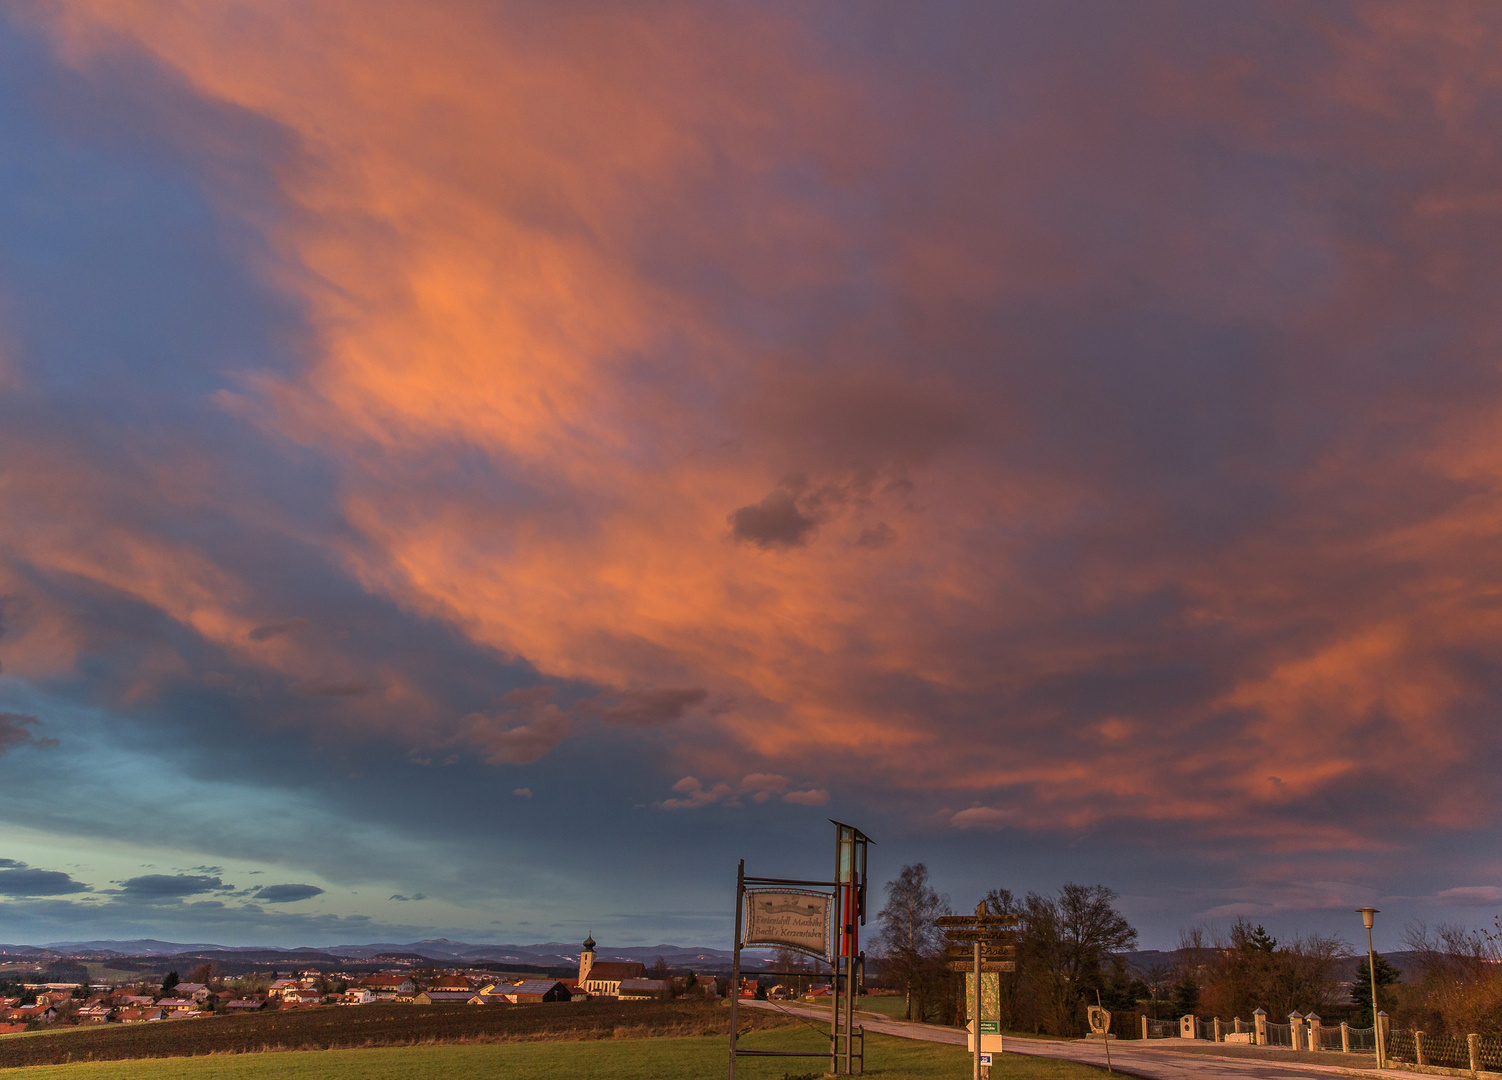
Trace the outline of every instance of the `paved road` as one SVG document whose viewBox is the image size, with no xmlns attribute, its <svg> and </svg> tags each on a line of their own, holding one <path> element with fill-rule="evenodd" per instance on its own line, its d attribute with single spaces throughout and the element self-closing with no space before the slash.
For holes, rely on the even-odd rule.
<svg viewBox="0 0 1502 1080">
<path fill-rule="evenodd" d="M 1387 1080 L 1434 1080 L 1421 1074 L 1389 1070 L 1380 1071 L 1264 1058 L 1222 1056 L 1203 1052 L 1190 1052 L 1132 1041 L 1111 1044 L 1111 1061 L 1116 1071 L 1151 1080 L 1328 1080 L 1345 1075 Z M 1082 1041 L 1010 1038 L 1005 1042 L 1006 1052 L 1071 1060 L 1104 1067 L 1107 1059 L 1102 1044 Z M 865 1013 L 860 1020 L 866 1030 L 906 1038 L 965 1046 L 968 1038 L 963 1030 L 896 1020 L 876 1019 Z M 743 1000 L 742 1005 L 766 1008 L 778 1008 L 815 1020 L 828 1020 L 828 1009 Z"/>
</svg>

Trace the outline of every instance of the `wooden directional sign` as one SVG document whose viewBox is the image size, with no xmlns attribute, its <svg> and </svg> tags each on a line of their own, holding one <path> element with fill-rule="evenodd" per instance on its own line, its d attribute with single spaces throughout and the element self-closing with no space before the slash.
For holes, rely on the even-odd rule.
<svg viewBox="0 0 1502 1080">
<path fill-rule="evenodd" d="M 1011 945 L 1001 945 L 988 943 L 983 945 L 981 954 L 983 958 L 990 959 L 1009 958 L 1016 956 L 1016 947 Z M 946 951 L 946 956 L 951 959 L 960 959 L 969 958 L 973 960 L 973 945 L 950 945 Z"/>
<path fill-rule="evenodd" d="M 1011 972 L 1016 970 L 1016 962 L 1012 961 L 983 960 L 980 966 L 981 972 Z M 973 959 L 964 961 L 956 960 L 946 960 L 946 970 L 954 972 L 972 972 L 976 969 Z"/>
<path fill-rule="evenodd" d="M 1004 927 L 984 927 L 982 928 L 954 928 L 944 930 L 945 936 L 953 941 L 991 941 L 1015 936 L 1016 930 Z"/>
<path fill-rule="evenodd" d="M 977 913 L 973 915 L 955 916 L 943 916 L 936 919 L 934 924 L 940 927 L 1017 926 L 1020 920 L 1017 915 L 993 915 Z"/>
</svg>

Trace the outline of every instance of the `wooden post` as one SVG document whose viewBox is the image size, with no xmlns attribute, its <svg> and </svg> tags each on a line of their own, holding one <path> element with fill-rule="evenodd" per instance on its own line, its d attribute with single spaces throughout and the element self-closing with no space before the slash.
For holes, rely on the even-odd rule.
<svg viewBox="0 0 1502 1080">
<path fill-rule="evenodd" d="M 1213 1019 L 1213 1041 L 1219 1043 L 1223 1041 L 1223 1035 L 1221 1022 L 1217 1014 Z"/>
<path fill-rule="evenodd" d="M 982 1011 L 982 942 L 977 939 L 974 943 L 973 951 L 974 957 L 974 976 L 973 1017 L 974 1031 L 973 1080 L 981 1080 Z"/>
<path fill-rule="evenodd" d="M 1141 1018 L 1142 1038 L 1144 1041 L 1148 1040 L 1149 1024 L 1148 1017 L 1144 1014 Z"/>
<path fill-rule="evenodd" d="M 1479 1070 L 1480 1061 L 1479 1046 L 1479 1035 L 1475 1033 L 1466 1035 L 1468 1048 L 1470 1070 L 1474 1076 Z"/>
<path fill-rule="evenodd" d="M 1423 1047 L 1423 1038 L 1424 1032 L 1415 1029 L 1414 1037 L 1416 1064 L 1423 1066 L 1427 1065 Z"/>
<path fill-rule="evenodd" d="M 1342 1053 L 1350 1053 L 1349 1029 L 1349 1025 L 1347 1021 L 1342 1021 L 1340 1026 L 1341 1030 L 1342 1046 Z"/>
</svg>

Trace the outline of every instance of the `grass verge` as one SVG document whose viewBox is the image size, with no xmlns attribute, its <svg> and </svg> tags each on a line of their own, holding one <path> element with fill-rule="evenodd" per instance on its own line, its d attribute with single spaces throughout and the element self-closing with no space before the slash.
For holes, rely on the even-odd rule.
<svg viewBox="0 0 1502 1080">
<path fill-rule="evenodd" d="M 616 1039 L 569 1042 L 517 1042 L 209 1055 L 163 1062 L 159 1060 L 88 1062 L 0 1070 L 0 1080 L 157 1080 L 169 1067 L 173 1080 L 325 1080 L 449 1080 L 456 1076 L 502 1076 L 509 1080 L 606 1080 L 700 1080 L 725 1075 L 727 1042 L 721 1035 L 684 1038 Z M 961 1047 L 868 1035 L 866 1075 L 886 1080 L 965 1080 L 969 1075 L 969 1057 Z M 991 1071 L 992 1080 L 1101 1080 L 1104 1071 L 1076 1063 L 1004 1054 Z M 740 1059 L 737 1080 L 780 1080 L 784 1076 L 823 1075 L 828 1060 L 801 1058 Z M 818 1050 L 827 1046 L 827 1037 L 811 1028 L 799 1027 L 754 1032 L 742 1038 L 742 1046 L 766 1049 Z"/>
</svg>

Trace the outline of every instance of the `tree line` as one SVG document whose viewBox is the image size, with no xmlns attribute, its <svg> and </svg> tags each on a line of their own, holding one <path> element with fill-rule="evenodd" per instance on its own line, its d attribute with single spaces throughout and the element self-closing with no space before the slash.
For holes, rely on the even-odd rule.
<svg viewBox="0 0 1502 1080">
<path fill-rule="evenodd" d="M 1006 888 L 993 888 L 982 899 L 987 913 L 1018 917 L 1016 971 L 1000 974 L 1002 1028 L 1066 1036 L 1083 1034 L 1086 1026 L 1085 1006 L 1099 999 L 1109 1008 L 1132 1010 L 1148 989 L 1132 976 L 1120 954 L 1136 945 L 1138 933 L 1115 907 L 1117 894 L 1107 886 L 1066 883 L 1055 896 L 1031 892 L 1019 898 Z M 946 942 L 934 920 L 952 913 L 948 897 L 933 888 L 925 863 L 908 864 L 886 888 L 886 904 L 878 914 L 877 977 L 906 994 L 908 1018 L 944 1023 L 963 1023 L 962 976 L 947 972 L 944 961 Z"/>
<path fill-rule="evenodd" d="M 1222 932 L 1197 925 L 1181 932 L 1180 948 L 1166 963 L 1145 971 L 1132 971 L 1122 954 L 1137 945 L 1138 933 L 1116 907 L 1117 894 L 1107 886 L 1067 883 L 1054 895 L 1030 892 L 1020 897 L 1004 887 L 993 888 L 982 899 L 989 914 L 1017 916 L 1016 971 L 999 975 L 1003 1029 L 1073 1037 L 1086 1031 L 1086 1006 L 1099 1001 L 1122 1018 L 1112 1028 L 1125 1038 L 1134 1037 L 1136 1015 L 1174 1021 L 1185 1014 L 1250 1021 L 1256 1008 L 1266 1009 L 1269 1022 L 1284 1023 L 1291 1012 L 1318 1013 L 1325 1022 L 1371 1027 L 1374 1013 L 1368 960 L 1341 937 L 1314 934 L 1281 941 L 1243 917 Z M 1432 1033 L 1502 1035 L 1502 921 L 1490 932 L 1444 924 L 1433 929 L 1417 923 L 1407 930 L 1408 981 L 1387 958 L 1376 956 L 1377 1003 L 1395 1027 L 1416 1028 Z M 872 983 L 904 992 L 908 1019 L 964 1024 L 963 977 L 945 970 L 945 939 L 934 920 L 952 913 L 949 897 L 935 889 L 924 863 L 913 863 L 887 883 L 871 960 Z"/>
</svg>

